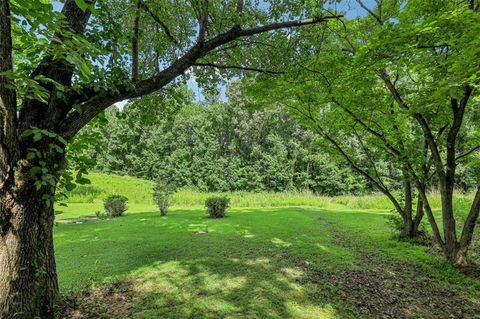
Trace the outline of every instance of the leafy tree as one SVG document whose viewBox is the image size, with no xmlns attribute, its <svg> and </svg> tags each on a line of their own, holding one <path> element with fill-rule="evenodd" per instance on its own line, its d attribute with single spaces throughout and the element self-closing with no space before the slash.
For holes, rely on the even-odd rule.
<svg viewBox="0 0 480 319">
<path fill-rule="evenodd" d="M 410 221 L 412 187 L 416 188 L 419 195 L 418 207 L 424 207 L 436 241 L 443 251 L 447 259 L 457 264 L 464 264 L 480 209 L 480 181 L 472 181 L 476 194 L 465 219 L 461 234 L 457 234 L 456 218 L 453 205 L 454 186 L 458 184 L 457 166 L 479 149 L 476 129 L 469 125 L 476 117 L 479 67 L 476 61 L 479 51 L 478 41 L 474 34 L 479 28 L 479 4 L 475 1 L 460 2 L 454 1 L 431 2 L 419 1 L 379 1 L 374 9 L 357 0 L 367 14 L 365 18 L 339 24 L 323 36 L 322 48 L 316 59 L 308 60 L 302 67 L 308 71 L 301 85 L 292 85 L 287 76 L 274 95 L 293 110 L 303 122 L 319 134 L 361 174 L 367 178 L 390 199 L 406 223 Z M 377 158 L 389 159 L 402 174 L 405 187 L 404 206 L 400 204 L 382 181 L 375 167 Z M 435 180 L 441 193 L 443 230 L 438 226 L 430 206 L 426 191 L 431 167 L 435 173 Z M 344 143 L 349 135 L 358 137 L 359 147 L 350 148 Z M 357 158 L 360 150 L 370 161 L 368 167 L 360 165 Z M 477 161 L 474 156 L 467 161 L 472 169 Z M 311 46 L 317 45 L 317 38 L 313 37 Z"/>
<path fill-rule="evenodd" d="M 123 112 L 107 112 L 108 124 L 100 128 L 102 139 L 98 142 L 100 147 L 93 145 L 87 152 L 96 162 L 96 169 L 119 174 L 127 174 L 154 180 L 158 179 L 172 182 L 178 187 L 193 187 L 201 191 L 266 191 L 307 190 L 326 195 L 336 195 L 348 193 L 363 193 L 372 189 L 356 177 L 348 166 L 335 160 L 333 156 L 326 153 L 312 133 L 300 127 L 286 111 L 278 107 L 261 110 L 251 110 L 245 107 L 241 97 L 233 98 L 229 88 L 230 101 L 207 106 L 178 98 L 184 96 L 173 90 L 168 95 L 145 98 L 125 106 Z M 140 110 L 148 107 L 164 110 L 146 118 Z M 93 128 L 89 126 L 80 132 L 91 133 Z"/>
<path fill-rule="evenodd" d="M 202 62 L 206 59 L 235 63 L 239 58 L 255 60 L 262 57 L 251 45 L 246 49 L 246 39 L 253 37 L 264 42 L 285 39 L 285 32 L 266 32 L 320 23 L 338 16 L 320 16 L 308 19 L 285 21 L 287 15 L 297 18 L 318 15 L 318 9 L 292 2 L 273 1 L 264 9 L 252 2 L 235 1 L 99 0 L 65 0 L 61 12 L 54 10 L 50 1 L 41 0 L 27 1 L 0 0 L 0 183 L 0 270 L 0 318 L 53 317 L 52 311 L 58 288 L 53 249 L 52 232 L 54 215 L 52 206 L 58 180 L 65 165 L 65 151 L 69 142 L 82 127 L 113 103 L 150 94 L 167 86 L 192 67 L 198 66 L 198 76 L 202 79 L 202 67 L 211 67 Z M 204 77 L 206 83 L 212 78 Z"/>
<path fill-rule="evenodd" d="M 153 194 L 153 198 L 158 207 L 160 211 L 160 216 L 166 216 L 169 208 L 172 195 L 175 193 L 175 188 L 173 185 L 166 182 L 162 180 L 158 180 L 154 185 Z"/>
</svg>

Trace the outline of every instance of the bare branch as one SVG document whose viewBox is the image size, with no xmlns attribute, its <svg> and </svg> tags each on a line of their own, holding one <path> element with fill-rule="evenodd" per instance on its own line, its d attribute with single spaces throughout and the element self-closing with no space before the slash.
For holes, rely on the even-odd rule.
<svg viewBox="0 0 480 319">
<path fill-rule="evenodd" d="M 463 154 L 456 157 L 455 160 L 456 161 L 457 161 L 463 158 L 468 156 L 476 151 L 480 149 L 480 145 L 478 145 L 474 147 L 467 152 Z"/>
<path fill-rule="evenodd" d="M 211 67 L 219 69 L 235 69 L 247 71 L 251 71 L 260 73 L 273 74 L 277 75 L 280 74 L 285 74 L 285 72 L 283 71 L 279 71 L 249 67 L 237 65 L 223 65 L 212 63 L 205 63 L 197 62 L 192 65 L 194 66 L 198 66 Z"/>
<path fill-rule="evenodd" d="M 357 3 L 371 16 L 381 25 L 383 24 L 383 22 L 380 16 L 376 14 L 365 5 L 362 0 L 356 0 Z"/>
<path fill-rule="evenodd" d="M 140 14 L 141 0 L 138 0 L 137 2 L 135 15 L 133 27 L 132 44 L 132 70 L 131 72 L 132 80 L 134 83 L 138 81 L 139 63 L 139 24 Z"/>
<path fill-rule="evenodd" d="M 149 7 L 143 0 L 139 0 L 139 3 L 142 9 L 149 14 L 152 19 L 159 25 L 160 25 L 163 30 L 167 36 L 174 44 L 178 46 L 180 44 L 179 43 L 173 35 L 169 28 Z"/>
</svg>

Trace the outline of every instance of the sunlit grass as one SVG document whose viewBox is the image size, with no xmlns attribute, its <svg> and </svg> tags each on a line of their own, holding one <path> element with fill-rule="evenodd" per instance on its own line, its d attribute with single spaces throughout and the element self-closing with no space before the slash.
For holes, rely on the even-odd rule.
<svg viewBox="0 0 480 319">
<path fill-rule="evenodd" d="M 64 292 L 72 289 L 78 291 L 92 283 L 100 283 L 123 279 L 133 279 L 136 297 L 134 306 L 135 318 L 309 318 L 357 318 L 354 301 L 331 297 L 345 292 L 338 292 L 334 282 L 312 281 L 302 265 L 307 265 L 311 270 L 326 274 L 349 270 L 367 270 L 378 265 L 365 264 L 352 249 L 339 245 L 335 240 L 330 222 L 340 229 L 353 233 L 352 242 L 363 245 L 368 249 L 384 255 L 386 260 L 404 262 L 414 265 L 419 278 L 460 290 L 475 300 L 480 299 L 480 283 L 462 275 L 439 256 L 432 256 L 425 247 L 415 246 L 393 240 L 382 214 L 377 211 L 329 210 L 314 208 L 269 208 L 231 209 L 227 218 L 219 220 L 208 219 L 202 209 L 173 209 L 165 218 L 155 212 L 137 213 L 116 219 L 69 225 L 58 225 L 55 229 L 55 243 L 60 285 Z M 196 232 L 206 230 L 209 234 L 200 236 Z"/>
<path fill-rule="evenodd" d="M 231 207 L 236 208 L 259 207 L 281 207 L 308 206 L 342 210 L 346 208 L 359 210 L 363 209 L 370 210 L 374 209 L 387 211 L 394 208 L 387 197 L 381 194 L 375 194 L 360 196 L 347 195 L 333 197 L 319 196 L 307 191 L 299 192 L 284 192 L 280 193 L 264 192 L 203 193 L 190 189 L 179 189 L 172 198 L 172 206 L 178 208 L 203 208 L 206 198 L 213 196 L 228 196 L 231 200 Z M 120 194 L 126 196 L 129 200 L 129 208 L 128 213 L 136 213 L 156 210 L 152 200 L 152 182 L 127 176 L 122 176 L 93 173 L 89 175 L 92 184 L 79 186 L 71 192 L 66 207 L 56 206 L 57 220 L 85 217 L 94 217 L 96 211 L 103 211 L 103 199 L 112 194 Z M 473 198 L 472 194 L 455 193 L 455 212 L 461 216 L 466 214 Z M 437 210 L 441 207 L 440 197 L 437 192 L 432 192 L 429 197 L 433 209 Z"/>
</svg>

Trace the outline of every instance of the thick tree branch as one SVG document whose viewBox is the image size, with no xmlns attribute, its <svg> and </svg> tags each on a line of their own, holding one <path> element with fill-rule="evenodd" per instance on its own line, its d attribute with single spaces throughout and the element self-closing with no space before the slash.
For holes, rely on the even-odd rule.
<svg viewBox="0 0 480 319">
<path fill-rule="evenodd" d="M 439 177 L 440 183 L 445 184 L 445 172 L 443 168 L 443 163 L 437 143 L 434 137 L 431 129 L 423 115 L 419 113 L 414 113 L 414 118 L 419 124 L 423 132 L 425 138 L 430 148 L 435 165 L 437 173 Z M 391 93 L 397 103 L 402 109 L 409 110 L 409 107 L 391 80 L 390 77 L 385 69 L 383 69 L 378 72 L 379 77 L 383 80 L 387 88 Z"/>
<path fill-rule="evenodd" d="M 109 106 L 116 102 L 149 94 L 162 88 L 169 83 L 182 74 L 199 59 L 203 57 L 211 51 L 223 45 L 242 37 L 251 36 L 262 33 L 287 28 L 292 28 L 321 23 L 325 22 L 332 19 L 338 19 L 342 17 L 341 15 L 334 15 L 309 19 L 279 22 L 246 29 L 242 29 L 238 27 L 234 27 L 224 33 L 218 35 L 211 39 L 204 41 L 199 41 L 181 57 L 157 75 L 144 80 L 138 81 L 133 90 L 127 86 L 120 86 L 115 93 L 108 91 L 103 91 L 90 97 L 80 105 L 82 113 L 75 111 L 70 114 L 62 124 L 60 128 L 60 134 L 67 138 L 71 138 L 87 123 L 100 112 Z"/>
<path fill-rule="evenodd" d="M 13 77 L 13 50 L 12 41 L 10 8 L 8 0 L 0 0 L 0 187 L 5 180 L 8 173 L 13 173 L 12 165 L 17 159 L 19 151 L 18 142 L 16 133 L 17 129 L 17 117 L 16 96 L 15 83 Z"/>
<path fill-rule="evenodd" d="M 456 163 L 456 151 L 457 137 L 461 128 L 463 122 L 465 110 L 472 92 L 471 87 L 467 85 L 464 89 L 464 95 L 460 103 L 455 99 L 451 99 L 451 106 L 453 118 L 453 122 L 447 135 L 446 156 L 446 172 L 445 176 L 447 185 L 450 189 L 454 187 L 455 172 L 457 164 Z"/>
<path fill-rule="evenodd" d="M 476 194 L 469 213 L 465 221 L 462 232 L 460 243 L 461 248 L 466 249 L 470 244 L 472 240 L 474 231 L 476 226 L 480 211 L 480 185 L 477 189 Z"/>
<path fill-rule="evenodd" d="M 139 28 L 140 20 L 140 9 L 142 1 L 138 0 L 137 2 L 134 21 L 133 25 L 132 44 L 132 69 L 131 74 L 132 80 L 135 84 L 138 80 L 139 68 L 139 32 L 140 26 Z"/>
<path fill-rule="evenodd" d="M 42 83 L 43 88 L 50 93 L 50 99 L 47 105 L 35 99 L 26 98 L 22 103 L 22 107 L 19 114 L 20 126 L 19 131 L 22 132 L 29 127 L 34 126 L 55 130 L 57 125 L 66 115 L 71 108 L 70 104 L 57 96 L 56 91 L 56 86 L 50 82 Z M 54 35 L 56 40 L 50 43 L 51 48 L 47 50 L 47 54 L 32 73 L 30 77 L 34 78 L 39 75 L 52 80 L 68 88 L 71 86 L 75 66 L 63 59 L 58 59 L 54 55 L 48 53 L 54 51 L 54 46 L 57 46 L 64 38 L 61 31 Z M 64 25 L 74 34 L 83 34 L 86 28 L 91 13 L 88 9 L 84 11 L 78 7 L 75 0 L 66 0 L 62 10 L 65 21 Z M 96 0 L 85 0 L 85 2 L 93 5 Z"/>
<path fill-rule="evenodd" d="M 417 178 L 416 184 L 419 195 L 422 200 L 424 207 L 424 209 L 426 213 L 433 232 L 434 238 L 438 245 L 440 245 L 443 249 L 445 244 L 445 243 L 443 239 L 437 223 L 436 221 L 431 207 L 426 193 L 425 187 Z"/>
</svg>

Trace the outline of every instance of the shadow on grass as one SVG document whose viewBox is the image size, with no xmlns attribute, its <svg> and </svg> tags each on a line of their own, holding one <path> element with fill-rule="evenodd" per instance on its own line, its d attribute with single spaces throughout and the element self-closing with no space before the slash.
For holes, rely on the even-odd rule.
<svg viewBox="0 0 480 319">
<path fill-rule="evenodd" d="M 317 222 L 324 211 L 284 208 L 255 210 L 246 209 L 232 211 L 229 219 L 207 219 L 203 211 L 191 210 L 177 210 L 162 218 L 152 213 L 140 213 L 109 221 L 92 222 L 88 224 L 60 226 L 55 233 L 60 283 L 64 289 L 85 287 L 90 282 L 101 282 L 110 278 L 133 278 L 131 311 L 138 318 L 359 318 L 361 313 L 368 317 L 403 318 L 443 318 L 435 313 L 436 299 L 424 309 L 418 309 L 409 292 L 426 284 L 431 291 L 439 287 L 439 283 L 429 283 L 428 280 L 438 280 L 438 276 L 432 278 L 425 268 L 415 268 L 415 263 L 397 268 L 386 262 L 390 257 L 381 255 L 365 255 L 360 237 L 347 240 L 357 240 L 357 246 L 353 247 L 343 242 L 334 228 L 344 226 Z M 384 224 L 383 217 L 356 216 L 345 213 L 342 218 L 356 218 L 343 221 L 344 225 L 367 221 L 365 230 Z M 417 258 L 431 258 L 416 247 L 397 246 L 411 263 Z M 385 292 L 397 298 L 396 302 L 402 304 L 401 313 L 385 312 Z M 462 299 L 459 307 L 478 308 L 478 295 Z M 419 287 L 400 287 L 405 275 L 411 279 L 405 282 Z M 195 236 L 195 231 L 209 230 L 207 236 Z M 446 317 L 458 312 L 454 307 L 445 311 Z M 422 274 L 418 283 L 414 280 L 416 271 Z M 446 295 L 445 304 L 451 297 L 459 294 Z M 409 251 L 414 251 L 418 254 L 408 257 Z M 373 308 L 376 312 L 370 312 L 364 307 Z M 381 276 L 384 271 L 389 276 Z"/>
</svg>

